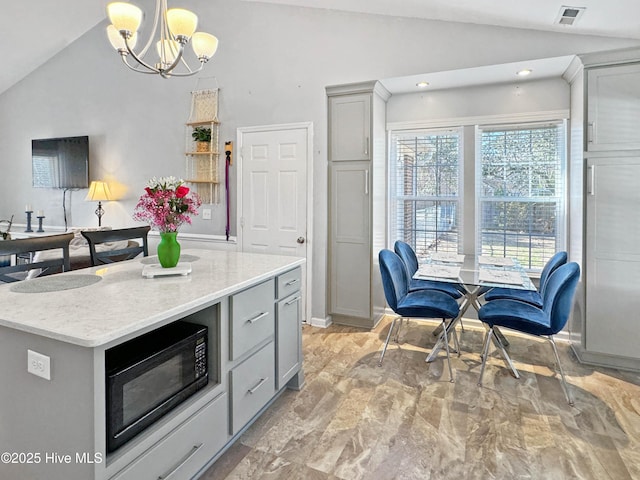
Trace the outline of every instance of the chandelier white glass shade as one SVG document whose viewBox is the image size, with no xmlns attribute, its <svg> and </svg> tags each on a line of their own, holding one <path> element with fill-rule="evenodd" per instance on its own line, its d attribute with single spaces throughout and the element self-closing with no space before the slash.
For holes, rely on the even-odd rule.
<svg viewBox="0 0 640 480">
<path fill-rule="evenodd" d="M 143 49 L 136 53 L 134 49 L 137 43 L 138 31 L 142 22 L 143 11 L 129 2 L 114 2 L 107 5 L 107 13 L 111 23 L 107 28 L 107 35 L 112 46 L 117 50 L 126 66 L 136 72 L 160 75 L 165 78 L 172 76 L 188 76 L 200 72 L 204 65 L 216 52 L 219 40 L 213 35 L 202 32 L 196 32 L 198 17 L 191 11 L 179 8 L 167 9 L 167 0 L 156 0 L 156 9 L 153 27 L 149 38 Z M 189 41 L 200 64 L 197 68 L 190 67 L 183 57 L 184 50 Z M 145 56 L 151 51 L 157 53 L 156 61 L 152 63 L 145 62 Z M 135 60 L 136 64 L 129 63 L 129 56 Z M 155 40 L 155 49 L 149 50 Z"/>
</svg>

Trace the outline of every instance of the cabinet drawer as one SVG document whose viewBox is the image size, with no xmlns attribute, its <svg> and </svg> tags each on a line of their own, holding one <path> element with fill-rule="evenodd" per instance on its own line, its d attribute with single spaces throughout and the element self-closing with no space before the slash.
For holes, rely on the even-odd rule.
<svg viewBox="0 0 640 480">
<path fill-rule="evenodd" d="M 295 292 L 299 291 L 301 288 L 301 268 L 296 268 L 277 277 L 277 298 L 280 299 L 284 298 Z"/>
<path fill-rule="evenodd" d="M 274 280 L 271 280 L 231 296 L 230 303 L 231 316 L 230 323 L 230 360 L 236 360 L 255 346 L 274 335 L 275 330 L 274 299 L 275 291 Z"/>
<path fill-rule="evenodd" d="M 184 423 L 149 450 L 112 478 L 112 480 L 138 480 L 143 478 L 154 479 L 184 479 L 191 478 L 227 443 L 228 435 L 227 394 L 223 393 L 192 416 Z"/>
<path fill-rule="evenodd" d="M 234 434 L 247 424 L 252 417 L 275 395 L 275 355 L 274 342 L 270 342 L 230 372 L 231 380 L 232 410 L 232 433 Z"/>
</svg>

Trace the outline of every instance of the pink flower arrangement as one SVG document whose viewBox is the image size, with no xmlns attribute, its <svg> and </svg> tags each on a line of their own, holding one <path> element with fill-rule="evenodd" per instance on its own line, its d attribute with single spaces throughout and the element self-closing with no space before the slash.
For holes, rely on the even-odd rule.
<svg viewBox="0 0 640 480">
<path fill-rule="evenodd" d="M 136 220 L 146 222 L 155 227 L 161 232 L 176 232 L 181 225 L 185 223 L 191 224 L 191 215 L 198 215 L 197 208 L 202 204 L 199 196 L 184 185 L 184 180 L 171 177 L 152 178 L 145 188 L 145 193 L 140 198 L 135 208 L 133 218 Z"/>
</svg>

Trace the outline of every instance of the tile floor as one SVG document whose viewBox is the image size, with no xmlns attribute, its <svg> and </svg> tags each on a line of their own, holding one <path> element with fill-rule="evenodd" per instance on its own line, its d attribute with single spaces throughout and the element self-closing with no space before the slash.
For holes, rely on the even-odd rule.
<svg viewBox="0 0 640 480">
<path fill-rule="evenodd" d="M 398 344 L 389 346 L 382 368 L 377 361 L 390 324 L 387 318 L 373 332 L 335 325 L 325 329 L 304 326 L 303 333 L 304 367 L 307 382 L 301 391 L 286 391 L 201 478 L 205 480 L 227 480 L 424 479 L 640 479 L 640 374 L 579 364 L 567 343 L 558 342 L 561 357 L 575 401 L 574 409 L 566 403 L 558 378 L 553 373 L 553 354 L 549 342 L 508 334 L 511 355 L 522 376 L 519 381 L 512 377 L 496 351 L 492 348 L 482 388 L 477 386 L 483 330 L 467 326 L 461 335 L 462 355 L 453 357 L 455 383 L 450 383 L 443 355 L 430 365 L 423 361 L 436 340 L 432 335 L 435 324 L 413 321 L 403 327 Z"/>
</svg>

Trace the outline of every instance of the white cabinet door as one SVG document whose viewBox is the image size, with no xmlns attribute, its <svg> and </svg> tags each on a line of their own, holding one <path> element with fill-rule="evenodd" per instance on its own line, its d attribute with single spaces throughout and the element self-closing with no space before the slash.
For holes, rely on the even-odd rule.
<svg viewBox="0 0 640 480">
<path fill-rule="evenodd" d="M 587 171 L 586 259 L 586 319 L 585 330 L 587 351 L 627 357 L 640 358 L 638 343 L 640 336 L 640 323 L 637 318 L 640 307 L 640 296 L 638 290 L 640 283 L 640 224 L 637 211 L 640 201 L 640 189 L 637 184 L 640 177 L 640 157 L 606 158 L 589 161 Z"/>
<path fill-rule="evenodd" d="M 276 389 L 280 389 L 284 387 L 291 378 L 300 370 L 301 364 L 300 347 L 301 325 L 300 304 L 301 296 L 298 291 L 290 296 L 279 301 L 277 305 L 277 363 L 276 367 L 277 371 L 277 380 Z"/>
<path fill-rule="evenodd" d="M 330 161 L 344 161 L 369 160 L 371 151 L 370 145 L 371 139 L 371 94 L 360 94 L 330 97 L 329 101 L 330 129 Z"/>
<path fill-rule="evenodd" d="M 587 129 L 587 150 L 594 151 L 640 149 L 640 64 L 632 64 L 590 69 L 587 75 L 588 108 Z"/>
<path fill-rule="evenodd" d="M 330 216 L 331 240 L 330 251 L 331 265 L 331 313 L 367 318 L 371 316 L 370 286 L 371 282 L 370 179 L 369 177 L 370 162 L 339 162 L 331 165 Z"/>
</svg>

